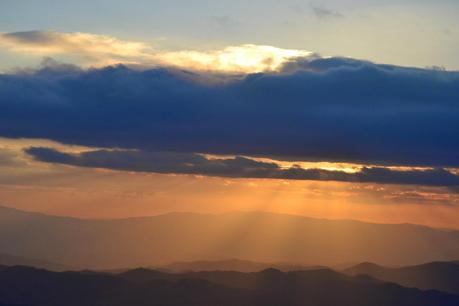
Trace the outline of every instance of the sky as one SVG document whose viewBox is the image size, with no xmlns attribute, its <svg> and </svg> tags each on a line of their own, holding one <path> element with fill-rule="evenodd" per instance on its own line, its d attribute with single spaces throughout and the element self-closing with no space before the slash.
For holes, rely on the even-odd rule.
<svg viewBox="0 0 459 306">
<path fill-rule="evenodd" d="M 231 45 L 251 44 L 275 46 L 290 49 L 310 50 L 328 56 L 344 56 L 406 66 L 441 66 L 451 69 L 459 69 L 458 49 L 459 25 L 457 19 L 459 4 L 453 0 L 432 1 L 428 0 L 392 0 L 384 1 L 366 0 L 284 1 L 267 0 L 241 1 L 205 0 L 189 1 L 157 1 L 135 0 L 129 2 L 116 0 L 73 1 L 67 0 L 60 1 L 46 0 L 41 1 L 3 0 L 0 4 L 0 28 L 2 32 L 11 32 L 35 30 L 65 32 L 81 32 L 112 36 L 124 40 L 145 42 L 160 50 L 200 50 L 219 49 Z M 20 57 L 2 52 L 0 59 L 2 66 L 21 66 L 34 61 L 29 57 Z"/>
<path fill-rule="evenodd" d="M 459 26 L 457 1 L 275 1 L 71 1 L 5 1 L 0 2 L 0 204 L 21 209 L 84 218 L 119 218 L 160 214 L 175 211 L 214 213 L 259 210 L 335 219 L 353 219 L 383 223 L 413 223 L 445 228 L 459 228 L 459 142 Z"/>
</svg>

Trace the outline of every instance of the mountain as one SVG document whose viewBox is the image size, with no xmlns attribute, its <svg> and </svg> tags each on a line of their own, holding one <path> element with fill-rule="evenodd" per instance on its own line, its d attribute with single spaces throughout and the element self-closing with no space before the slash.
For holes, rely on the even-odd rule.
<svg viewBox="0 0 459 306">
<path fill-rule="evenodd" d="M 157 271 L 142 269 L 131 270 L 120 274 L 112 274 L 89 272 L 54 272 L 18 266 L 0 270 L 0 305 L 45 306 L 102 306 L 160 306 L 208 306 L 212 305 L 229 306 L 274 306 L 285 305 L 294 306 L 305 305 L 326 306 L 345 305 L 360 306 L 390 306 L 399 305 L 422 306 L 459 306 L 459 296 L 439 292 L 405 288 L 396 284 L 384 283 L 365 277 L 352 277 L 326 269 L 285 273 L 274 269 L 270 269 L 255 273 L 225 272 L 207 272 L 176 274 L 161 273 Z"/>
<path fill-rule="evenodd" d="M 422 226 L 406 224 L 397 225 L 375 224 L 344 220 L 336 221 L 260 212 L 213 215 L 186 213 L 174 213 L 151 217 L 114 220 L 88 220 L 51 216 L 0 207 L 0 252 L 60 263 L 64 265 L 97 269 L 113 269 L 146 266 L 161 266 L 171 262 L 203 260 L 220 260 L 228 258 L 242 258 L 257 262 L 290 262 L 331 266 L 343 262 L 376 262 L 386 265 L 398 265 L 419 264 L 424 262 L 457 260 L 459 256 L 459 232 L 435 229 Z"/>
<path fill-rule="evenodd" d="M 146 283 L 160 279 L 164 280 L 175 281 L 182 279 L 199 279 L 208 281 L 212 283 L 233 288 L 257 290 L 264 286 L 273 287 L 279 285 L 279 282 L 286 279 L 294 279 L 293 284 L 297 282 L 309 282 L 317 284 L 323 281 L 346 281 L 360 279 L 350 277 L 327 268 L 323 268 L 306 271 L 295 271 L 283 272 L 273 268 L 269 268 L 259 272 L 251 272 L 247 273 L 232 271 L 204 271 L 180 273 L 168 273 L 154 270 L 139 268 L 117 274 L 122 278 L 133 282 L 142 283 Z M 373 279 L 368 278 L 364 279 L 372 283 L 378 282 Z"/>
<path fill-rule="evenodd" d="M 60 271 L 71 270 L 71 268 L 60 264 L 48 262 L 48 261 L 17 256 L 6 254 L 0 254 L 0 266 L 19 266 L 17 265 L 27 266 L 46 269 L 53 271 Z"/>
<path fill-rule="evenodd" d="M 225 271 L 248 272 L 258 272 L 270 268 L 274 268 L 283 271 L 307 270 L 320 268 L 316 266 L 312 266 L 277 263 L 263 263 L 245 260 L 233 259 L 227 260 L 216 260 L 180 262 L 172 263 L 161 267 L 160 270 L 169 271 L 179 273 L 194 271 Z"/>
<path fill-rule="evenodd" d="M 414 287 L 422 289 L 434 289 L 456 294 L 459 294 L 459 262 L 454 261 L 452 262 L 435 262 L 419 265 L 395 268 L 389 268 L 370 263 L 363 263 L 345 270 L 346 273 L 352 275 L 368 275 L 374 278 L 390 282 L 394 282 L 407 287 Z"/>
</svg>

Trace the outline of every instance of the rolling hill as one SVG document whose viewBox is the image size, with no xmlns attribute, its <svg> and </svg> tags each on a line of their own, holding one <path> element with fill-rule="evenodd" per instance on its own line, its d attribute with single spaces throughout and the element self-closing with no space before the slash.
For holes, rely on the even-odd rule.
<svg viewBox="0 0 459 306">
<path fill-rule="evenodd" d="M 370 263 L 363 263 L 345 270 L 346 273 L 352 275 L 367 275 L 380 280 L 397 283 L 407 287 L 415 287 L 421 289 L 434 289 L 456 294 L 459 294 L 459 262 L 433 262 L 425 264 L 412 266 L 393 268 L 385 267 Z"/>
<path fill-rule="evenodd" d="M 384 283 L 368 278 L 348 276 L 326 269 L 285 273 L 274 269 L 270 269 L 255 273 L 225 272 L 206 272 L 179 274 L 169 274 L 151 270 L 139 269 L 117 274 L 112 274 L 89 272 L 52 272 L 19 266 L 0 269 L 0 304 L 28 306 L 132 306 L 179 306 L 183 305 L 194 306 L 208 306 L 212 305 L 231 306 L 272 306 L 287 305 L 291 306 L 302 305 L 329 306 L 335 305 L 370 306 L 390 306 L 399 305 L 422 306 L 459 306 L 459 296 L 439 292 L 405 288 L 396 284 Z"/>
<path fill-rule="evenodd" d="M 315 266 L 309 266 L 296 264 L 272 263 L 263 263 L 245 260 L 233 259 L 229 259 L 227 260 L 207 260 L 183 262 L 176 262 L 160 267 L 160 270 L 169 271 L 177 273 L 200 271 L 225 271 L 248 272 L 258 272 L 270 268 L 274 268 L 283 271 L 292 271 L 316 269 L 319 267 Z"/>
<path fill-rule="evenodd" d="M 23 257 L 6 254 L 0 254 L 0 266 L 19 266 L 17 265 L 27 266 L 46 269 L 53 271 L 61 271 L 70 270 L 73 268 L 55 263 L 50 262 L 43 260 Z"/>
<path fill-rule="evenodd" d="M 397 225 L 375 224 L 344 220 L 336 221 L 260 212 L 211 215 L 187 213 L 174 213 L 151 217 L 114 220 L 84 220 L 25 212 L 3 207 L 0 211 L 0 252 L 28 258 L 38 258 L 67 266 L 96 269 L 112 269 L 145 266 L 159 267 L 174 262 L 205 260 L 224 260 L 228 258 L 241 258 L 257 262 L 293 262 L 308 265 L 323 265 L 330 266 L 344 262 L 376 262 L 386 265 L 407 265 L 435 261 L 448 261 L 459 259 L 459 232 L 435 229 L 422 226 L 406 224 Z"/>
</svg>

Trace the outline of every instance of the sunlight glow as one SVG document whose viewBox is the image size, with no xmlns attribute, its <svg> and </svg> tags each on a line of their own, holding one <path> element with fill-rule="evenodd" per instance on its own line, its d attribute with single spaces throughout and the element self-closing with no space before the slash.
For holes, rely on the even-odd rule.
<svg viewBox="0 0 459 306">
<path fill-rule="evenodd" d="M 78 32 L 72 33 L 29 31 L 31 32 L 0 33 L 0 44 L 6 47 L 13 52 L 26 53 L 39 56 L 49 56 L 61 54 L 73 55 L 77 55 L 92 63 L 105 59 L 104 63 L 117 62 L 122 62 L 130 58 L 139 58 L 144 57 L 149 48 L 148 45 L 142 42 L 124 41 L 110 36 Z"/>
<path fill-rule="evenodd" d="M 148 44 L 143 42 L 121 40 L 111 36 L 77 32 L 73 33 L 50 32 L 44 31 L 32 31 L 28 32 L 0 33 L 0 47 L 4 47 L 11 52 L 24 54 L 37 57 L 50 56 L 61 56 L 64 61 L 70 60 L 74 63 L 87 67 L 99 67 L 108 65 L 125 64 L 148 68 L 158 66 L 163 66 L 198 71 L 239 74 L 240 73 L 254 73 L 278 71 L 285 63 L 298 58 L 310 57 L 314 54 L 308 51 L 289 49 L 283 49 L 265 45 L 246 44 L 238 46 L 230 46 L 219 50 L 201 51 L 187 50 L 181 51 L 159 50 Z"/>
<path fill-rule="evenodd" d="M 285 63 L 295 58 L 311 56 L 313 53 L 308 51 L 276 48 L 271 46 L 264 46 L 247 44 L 245 45 L 228 47 L 222 50 L 204 52 L 192 51 L 188 51 L 170 52 L 156 55 L 155 57 L 161 64 L 187 68 L 194 70 L 212 71 L 238 73 L 253 73 L 271 71 L 276 71 Z"/>
</svg>

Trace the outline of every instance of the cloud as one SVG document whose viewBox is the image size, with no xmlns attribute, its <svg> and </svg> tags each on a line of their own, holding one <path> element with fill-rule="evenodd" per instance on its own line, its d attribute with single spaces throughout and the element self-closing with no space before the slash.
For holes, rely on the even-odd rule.
<svg viewBox="0 0 459 306">
<path fill-rule="evenodd" d="M 32 73 L 0 74 L 0 136 L 10 137 L 46 138 L 64 143 L 104 148 L 137 149 L 147 151 L 169 151 L 181 153 L 203 153 L 267 157 L 283 160 L 344 162 L 373 165 L 396 165 L 459 168 L 459 141 L 459 73 L 398 67 L 340 58 L 318 59 L 290 62 L 288 72 L 251 74 L 222 84 L 210 84 L 194 81 L 200 74 L 163 69 L 135 70 L 122 66 L 85 70 L 62 68 L 46 68 Z"/>
<path fill-rule="evenodd" d="M 313 52 L 290 49 L 282 49 L 270 46 L 246 44 L 246 45 L 228 47 L 221 50 L 211 51 L 187 51 L 167 52 L 155 55 L 155 61 L 162 65 L 204 71 L 216 71 L 226 73 L 254 73 L 272 71 L 276 71 L 285 64 L 294 59 L 312 56 Z"/>
<path fill-rule="evenodd" d="M 321 4 L 314 3 L 310 3 L 309 6 L 307 5 L 295 3 L 296 4 L 293 4 L 289 5 L 290 10 L 295 13 L 298 14 L 304 14 L 312 12 L 317 18 L 321 19 L 340 18 L 345 16 L 340 12 L 336 10 L 330 9 L 326 7 Z"/>
<path fill-rule="evenodd" d="M 69 153 L 61 152 L 51 148 L 33 147 L 25 151 L 39 161 L 85 167 L 144 172 L 203 175 L 210 176 L 242 178 L 256 178 L 279 179 L 333 181 L 369 183 L 415 185 L 438 186 L 459 186 L 459 176 L 444 169 L 402 170 L 396 170 L 380 167 L 366 167 L 355 173 L 348 173 L 341 171 L 334 171 L 318 169 L 305 169 L 295 166 L 288 168 L 283 168 L 274 162 L 258 161 L 250 158 L 238 156 L 233 158 L 209 158 L 199 154 L 187 153 L 145 151 L 131 150 L 101 150 L 78 153 Z"/>
<path fill-rule="evenodd" d="M 104 66 L 116 64 L 125 64 L 140 65 L 148 67 L 157 66 L 164 66 L 190 70 L 209 71 L 228 73 L 253 73 L 278 70 L 285 63 L 295 58 L 311 56 L 311 52 L 301 50 L 285 49 L 268 46 L 248 44 L 237 46 L 230 46 L 220 50 L 202 51 L 185 50 L 179 51 L 160 51 L 145 43 L 141 42 L 125 41 L 109 36 L 84 33 L 68 33 L 37 31 L 0 33 L 0 44 L 14 52 L 43 56 L 64 56 L 76 58 L 76 62 L 88 66 Z M 228 27 L 233 21 L 228 17 L 214 17 L 216 22 L 221 26 Z"/>
<path fill-rule="evenodd" d="M 0 45 L 3 45 L 15 52 L 34 54 L 41 56 L 50 56 L 60 54 L 66 54 L 80 57 L 92 64 L 104 65 L 122 62 L 128 63 L 147 57 L 151 49 L 147 44 L 140 42 L 123 41 L 110 36 L 78 32 L 72 33 L 65 33 L 46 31 L 26 31 L 0 34 Z"/>
<path fill-rule="evenodd" d="M 25 164 L 18 156 L 17 152 L 4 148 L 0 148 L 0 169 L 3 168 L 9 168 L 21 166 L 24 166 Z"/>
<path fill-rule="evenodd" d="M 410 204 L 414 203 L 421 204 L 448 205 L 455 205 L 459 204 L 458 197 L 459 192 L 449 190 L 447 189 L 443 193 L 435 191 L 431 192 L 425 192 L 421 190 L 407 190 L 396 192 L 390 192 L 384 195 L 385 199 L 398 204 Z M 416 186 L 417 189 L 422 189 L 423 187 Z M 454 189 L 454 186 L 449 187 Z"/>
<path fill-rule="evenodd" d="M 323 6 L 315 4 L 311 4 L 310 6 L 312 11 L 317 17 L 322 19 L 333 18 L 339 18 L 344 16 L 343 14 L 337 11 L 329 9 Z"/>
</svg>

